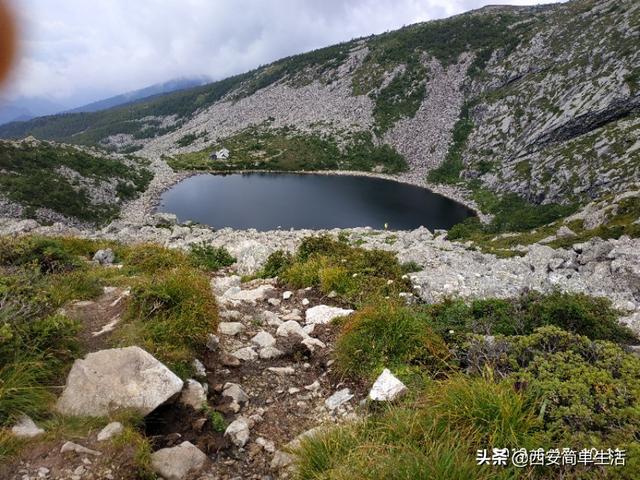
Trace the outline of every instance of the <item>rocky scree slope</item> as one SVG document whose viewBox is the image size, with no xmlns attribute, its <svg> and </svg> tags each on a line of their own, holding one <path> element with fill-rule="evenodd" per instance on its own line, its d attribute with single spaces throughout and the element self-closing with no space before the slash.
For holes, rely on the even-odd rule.
<svg viewBox="0 0 640 480">
<path fill-rule="evenodd" d="M 251 154 L 236 165 L 233 150 L 226 168 L 284 168 L 275 160 L 279 152 L 270 152 L 269 135 L 275 132 L 285 137 L 278 148 L 287 150 L 286 139 L 323 140 L 343 151 L 354 145 L 368 153 L 372 145 L 386 144 L 405 158 L 409 169 L 400 177 L 421 185 L 427 173 L 439 167 L 445 170 L 430 176 L 433 182 L 516 193 L 533 202 L 585 202 L 611 191 L 622 192 L 638 177 L 638 85 L 640 8 L 634 0 L 612 1 L 578 0 L 544 7 L 491 7 L 443 20 L 424 23 L 287 58 L 236 77 L 128 107 L 91 114 L 53 116 L 1 127 L 0 135 L 14 137 L 32 134 L 38 137 L 102 146 L 124 152 L 138 150 L 146 158 L 175 157 L 191 152 L 202 152 L 201 158 L 243 132 L 251 132 L 243 138 Z M 350 159 L 313 168 L 385 171 L 385 163 L 361 165 Z M 285 165 L 288 169 L 305 169 L 305 164 Z M 184 169 L 195 166 L 189 161 L 177 163 Z M 212 163 L 204 168 L 221 168 Z"/>
</svg>

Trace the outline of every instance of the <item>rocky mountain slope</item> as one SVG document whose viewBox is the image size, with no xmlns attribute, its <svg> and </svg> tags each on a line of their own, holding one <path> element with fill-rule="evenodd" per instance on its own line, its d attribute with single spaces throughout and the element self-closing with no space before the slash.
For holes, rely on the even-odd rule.
<svg viewBox="0 0 640 480">
<path fill-rule="evenodd" d="M 534 203 L 583 203 L 608 193 L 625 191 L 638 180 L 640 137 L 638 131 L 640 54 L 636 47 L 640 33 L 640 6 L 633 0 L 612 1 L 579 0 L 541 7 L 489 7 L 452 18 L 409 26 L 397 31 L 356 40 L 281 60 L 248 73 L 205 86 L 158 98 L 134 106 L 95 113 L 48 117 L 0 127 L 0 136 L 17 137 L 32 133 L 35 137 L 102 146 L 124 152 L 137 151 L 146 158 L 175 157 L 174 167 L 204 168 L 201 161 L 213 149 L 231 142 L 238 153 L 259 142 L 249 155 L 230 155 L 229 168 L 300 169 L 306 165 L 284 165 L 270 160 L 271 136 L 278 135 L 278 149 L 297 149 L 300 138 L 325 141 L 344 152 L 350 146 L 370 153 L 373 145 L 387 145 L 405 158 L 409 170 L 399 176 L 422 185 L 428 173 L 431 183 L 457 184 L 468 192 L 483 189 L 501 193 L 513 192 Z M 384 163 L 359 164 L 348 157 L 339 163 L 310 167 L 388 171 Z M 203 151 L 199 157 L 180 155 Z"/>
</svg>

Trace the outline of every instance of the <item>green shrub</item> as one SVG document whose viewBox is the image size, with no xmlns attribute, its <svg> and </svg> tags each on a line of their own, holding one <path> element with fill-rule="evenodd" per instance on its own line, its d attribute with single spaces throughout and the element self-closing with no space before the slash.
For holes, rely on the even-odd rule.
<svg viewBox="0 0 640 480">
<path fill-rule="evenodd" d="M 335 351 L 336 365 L 341 373 L 366 379 L 374 379 L 384 367 L 396 372 L 419 368 L 434 372 L 448 369 L 448 362 L 450 355 L 447 345 L 430 327 L 428 317 L 415 312 L 408 308 L 389 304 L 384 304 L 374 307 L 368 307 L 358 311 L 346 320 L 336 343 Z"/>
<path fill-rule="evenodd" d="M 201 245 L 192 245 L 190 249 L 189 257 L 192 265 L 211 271 L 216 271 L 224 267 L 234 264 L 237 260 L 223 247 L 214 247 L 203 242 Z"/>
<path fill-rule="evenodd" d="M 121 343 L 140 345 L 182 374 L 190 371 L 190 363 L 196 354 L 204 350 L 207 333 L 216 331 L 218 320 L 217 307 L 209 285 L 208 278 L 199 272 L 186 268 L 157 273 L 150 279 L 133 289 L 127 316 L 127 324 L 121 334 Z"/>
<path fill-rule="evenodd" d="M 38 237 L 34 236 L 15 239 L 4 237 L 0 243 L 0 264 L 4 265 L 21 266 L 32 265 L 36 267 L 44 274 L 67 272 L 79 267 L 81 263 L 79 258 L 69 252 L 62 246 L 58 240 L 45 237 Z"/>
<path fill-rule="evenodd" d="M 520 309 L 525 312 L 525 321 L 527 325 L 527 330 L 531 331 L 538 326 L 555 325 L 565 330 L 597 340 L 607 340 L 625 343 L 633 343 L 638 341 L 637 336 L 627 327 L 620 324 L 618 320 L 620 313 L 613 308 L 610 300 L 602 297 L 594 297 L 578 293 L 562 293 L 557 291 L 547 295 L 533 293 L 522 297 Z"/>
<path fill-rule="evenodd" d="M 612 308 L 611 302 L 605 298 L 593 297 L 578 293 L 564 293 L 556 291 L 549 294 L 531 292 L 512 299 L 484 299 L 469 301 L 449 299 L 437 304 L 430 305 L 427 310 L 432 319 L 435 330 L 446 338 L 449 330 L 459 333 L 467 332 L 484 335 L 525 335 L 533 332 L 536 328 L 547 325 L 554 325 L 571 332 L 586 336 L 594 340 L 599 339 L 625 343 L 633 343 L 638 341 L 636 335 L 627 327 L 618 323 L 619 312 Z"/>
<path fill-rule="evenodd" d="M 570 333 L 553 326 L 547 326 L 536 330 L 533 334 L 512 339 L 509 356 L 514 373 L 514 382 L 519 385 L 525 395 L 535 401 L 546 429 L 555 441 L 573 441 L 572 445 L 588 447 L 600 446 L 606 447 L 611 440 L 625 444 L 634 443 L 640 424 L 640 359 L 623 351 L 619 346 L 607 341 L 592 341 L 585 337 Z"/>
<path fill-rule="evenodd" d="M 293 260 L 293 258 L 291 254 L 282 250 L 278 250 L 269 255 L 269 256 L 259 275 L 262 278 L 272 278 L 280 276 L 291 264 Z"/>
</svg>

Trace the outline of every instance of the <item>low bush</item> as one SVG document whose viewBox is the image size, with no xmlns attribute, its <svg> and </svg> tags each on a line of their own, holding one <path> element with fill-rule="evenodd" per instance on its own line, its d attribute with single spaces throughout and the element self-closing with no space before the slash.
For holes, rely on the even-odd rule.
<svg viewBox="0 0 640 480">
<path fill-rule="evenodd" d="M 468 302 L 463 300 L 446 300 L 438 304 L 431 305 L 427 309 L 432 318 L 434 329 L 446 338 L 450 329 L 457 333 L 472 333 L 486 335 L 523 335 L 531 333 L 540 326 L 554 325 L 571 332 L 586 336 L 595 340 L 607 340 L 629 344 L 637 342 L 638 338 L 629 328 L 619 323 L 619 313 L 612 306 L 610 300 L 578 293 L 565 293 L 556 291 L 549 294 L 531 292 L 513 299 L 481 299 Z"/>
<path fill-rule="evenodd" d="M 399 293 L 411 291 L 410 281 L 403 277 L 405 271 L 393 253 L 379 250 L 368 250 L 351 246 L 344 240 L 335 240 L 328 236 L 306 237 L 301 243 L 293 259 L 280 274 L 281 279 L 294 288 L 319 287 L 325 295 L 335 291 L 341 301 L 357 307 L 386 300 L 399 301 Z"/>
<path fill-rule="evenodd" d="M 272 278 L 280 276 L 291 264 L 293 260 L 293 256 L 289 253 L 282 250 L 278 250 L 269 255 L 269 256 L 259 275 L 262 278 Z"/>
<path fill-rule="evenodd" d="M 192 245 L 190 249 L 189 258 L 192 265 L 211 271 L 216 271 L 224 267 L 234 264 L 237 260 L 223 247 L 214 247 L 205 243 Z"/>
<path fill-rule="evenodd" d="M 70 271 L 80 266 L 80 259 L 75 255 L 64 248 L 58 240 L 45 237 L 34 237 L 36 236 L 16 239 L 4 237 L 0 242 L 0 264 L 8 266 L 24 266 L 31 265 L 38 268 L 44 274 L 57 273 Z"/>
<path fill-rule="evenodd" d="M 335 348 L 336 366 L 342 374 L 372 380 L 385 368 L 406 373 L 416 369 L 429 371 L 433 374 L 449 369 L 448 361 L 451 356 L 445 342 L 429 327 L 429 318 L 408 308 L 390 304 L 384 304 L 365 308 L 350 316 L 344 323 Z"/>
</svg>

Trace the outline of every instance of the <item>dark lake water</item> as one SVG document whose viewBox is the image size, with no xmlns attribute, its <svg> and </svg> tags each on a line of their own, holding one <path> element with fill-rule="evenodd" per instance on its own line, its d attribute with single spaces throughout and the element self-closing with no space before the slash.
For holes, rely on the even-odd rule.
<svg viewBox="0 0 640 480">
<path fill-rule="evenodd" d="M 387 180 L 358 176 L 264 173 L 247 173 L 220 175 L 204 174 L 190 177 L 172 187 L 162 195 L 158 211 L 174 213 L 181 222 L 191 220 L 217 228 L 230 227 L 237 229 L 253 228 L 264 231 L 278 228 L 313 229 L 343 228 L 369 226 L 381 230 L 387 222 L 389 229 L 400 230 L 412 229 L 424 226 L 430 229 L 442 228 L 447 229 L 474 214 L 471 210 L 453 201 L 422 188 Z"/>
</svg>

